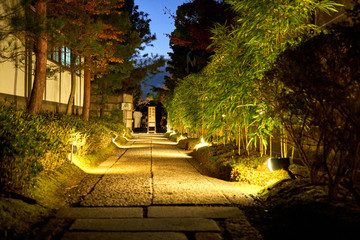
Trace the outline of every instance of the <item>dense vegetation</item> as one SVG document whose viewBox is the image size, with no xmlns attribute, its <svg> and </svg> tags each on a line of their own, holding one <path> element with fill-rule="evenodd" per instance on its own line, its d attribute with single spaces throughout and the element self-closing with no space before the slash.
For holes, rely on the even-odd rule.
<svg viewBox="0 0 360 240">
<path fill-rule="evenodd" d="M 359 201 L 358 179 L 359 163 L 358 129 L 359 125 L 358 112 L 359 87 L 358 68 L 358 49 L 359 41 L 352 32 L 357 32 L 358 27 L 357 23 L 350 27 L 343 26 L 324 32 L 320 27 L 313 24 L 311 19 L 315 11 L 332 12 L 338 5 L 331 1 L 229 1 L 236 16 L 236 23 L 230 26 L 217 24 L 213 29 L 212 46 L 215 53 L 211 58 L 211 62 L 200 72 L 183 78 L 172 96 L 168 97 L 166 105 L 172 127 L 182 133 L 186 133 L 190 136 L 205 137 L 208 141 L 220 143 L 232 143 L 237 145 L 239 156 L 245 150 L 249 156 L 254 149 L 264 155 L 290 157 L 297 153 L 309 171 L 312 183 L 325 183 L 329 185 L 329 197 Z M 281 149 L 274 154 L 273 149 L 274 139 Z"/>
<path fill-rule="evenodd" d="M 125 129 L 122 124 L 111 122 L 107 119 L 91 119 L 88 123 L 75 116 L 69 116 L 64 114 L 44 113 L 37 115 L 31 115 L 22 110 L 0 104 L 0 154 L 1 160 L 0 164 L 1 174 L 1 191 L 14 192 L 21 194 L 26 194 L 28 188 L 31 188 L 35 183 L 38 176 L 57 169 L 63 164 L 69 161 L 68 156 L 71 150 L 72 144 L 77 146 L 77 156 L 84 156 L 108 147 L 112 140 L 114 134 L 118 135 L 123 133 Z"/>
</svg>

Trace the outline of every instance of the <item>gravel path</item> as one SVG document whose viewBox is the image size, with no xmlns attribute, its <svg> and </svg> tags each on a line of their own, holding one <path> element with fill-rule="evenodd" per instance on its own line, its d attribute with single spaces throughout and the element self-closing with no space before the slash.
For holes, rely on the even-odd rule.
<svg viewBox="0 0 360 240">
<path fill-rule="evenodd" d="M 187 155 L 186 151 L 178 149 L 174 143 L 165 138 L 160 135 L 138 134 L 125 146 L 95 169 L 84 180 L 82 184 L 77 190 L 81 192 L 81 199 L 74 200 L 72 205 L 83 206 L 139 206 L 162 205 L 227 205 L 238 204 L 245 205 L 251 203 L 251 199 L 244 195 L 239 188 L 230 182 L 228 182 L 202 175 L 195 169 L 191 163 L 191 157 Z"/>
<path fill-rule="evenodd" d="M 258 232 L 250 225 L 240 207 L 253 203 L 250 197 L 246 197 L 236 185 L 228 182 L 202 175 L 195 167 L 194 160 L 183 150 L 178 149 L 174 143 L 159 135 L 138 134 L 127 145 L 121 147 L 99 166 L 91 171 L 76 188 L 71 189 L 68 200 L 71 207 L 66 207 L 59 210 L 54 218 L 36 235 L 34 239 L 60 239 L 65 240 L 84 239 L 157 240 L 219 240 L 262 239 Z"/>
</svg>

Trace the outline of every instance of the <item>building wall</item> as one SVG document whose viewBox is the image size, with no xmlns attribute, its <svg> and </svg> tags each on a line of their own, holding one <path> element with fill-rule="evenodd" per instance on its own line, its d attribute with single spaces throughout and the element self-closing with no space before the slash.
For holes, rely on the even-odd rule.
<svg viewBox="0 0 360 240">
<path fill-rule="evenodd" d="M 3 62 L 5 63 L 0 63 L 0 92 L 6 94 L 10 95 L 25 96 L 25 74 L 24 70 L 19 68 L 20 67 L 16 67 L 14 62 Z"/>
<path fill-rule="evenodd" d="M 17 105 L 25 106 L 31 90 L 28 88 L 32 86 L 34 79 L 34 74 L 32 74 L 31 86 L 28 86 L 27 80 L 26 78 L 27 74 L 25 69 L 27 69 L 24 64 L 16 64 L 12 61 L 9 61 L 0 63 L 0 97 L 4 102 L 5 97 L 9 101 L 14 101 Z M 48 60 L 47 68 L 48 67 L 56 71 L 54 75 L 46 79 L 46 82 L 44 94 L 43 110 L 57 112 L 65 112 L 71 89 L 71 75 L 69 71 L 64 70 L 64 68 Z M 84 84 L 83 77 L 77 75 L 76 80 L 76 90 L 74 102 L 75 112 L 80 114 L 82 110 L 84 90 L 83 89 Z M 32 65 L 34 70 L 35 57 L 33 56 Z"/>
<path fill-rule="evenodd" d="M 21 40 L 13 36 L 8 37 L 0 42 L 0 49 L 10 45 L 15 46 L 19 46 L 17 52 L 19 55 L 16 60 L 0 59 L 0 100 L 10 102 L 15 102 L 16 105 L 25 106 L 30 94 L 34 79 L 34 70 L 35 58 L 34 54 L 27 51 Z M 71 74 L 64 67 L 49 60 L 47 61 L 47 67 L 55 71 L 55 74 L 47 78 L 43 98 L 43 110 L 54 111 L 65 111 L 70 93 L 71 89 Z M 81 75 L 76 77 L 76 90 L 74 102 L 75 110 L 80 113 L 83 105 L 83 91 L 84 82 L 82 72 Z M 0 27 L 2 31 L 6 31 L 9 26 L 5 18 L 0 21 Z M 20 0 L 10 1 L 5 0 L 6 4 L 16 5 Z M 31 54 L 31 70 L 31 74 L 28 74 L 29 69 L 29 64 L 26 60 L 30 58 L 29 54 Z M 7 52 L 2 50 L 2 54 L 8 56 L 15 51 Z M 3 15 L 5 10 L 2 8 L 2 4 L 0 4 L 0 15 Z M 29 75 L 31 78 L 30 82 L 28 79 Z"/>
</svg>

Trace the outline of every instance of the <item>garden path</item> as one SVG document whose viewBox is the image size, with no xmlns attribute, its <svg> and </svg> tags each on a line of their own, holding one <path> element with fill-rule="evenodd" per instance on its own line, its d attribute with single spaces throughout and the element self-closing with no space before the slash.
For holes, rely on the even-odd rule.
<svg viewBox="0 0 360 240">
<path fill-rule="evenodd" d="M 239 239 L 243 236 L 252 237 L 246 239 L 261 239 L 258 233 L 249 223 L 240 208 L 251 203 L 251 198 L 242 193 L 240 189 L 232 183 L 202 175 L 196 169 L 191 163 L 191 158 L 186 151 L 180 149 L 172 142 L 160 135 L 138 134 L 124 146 L 120 146 L 117 152 L 99 166 L 91 171 L 76 191 L 83 192 L 80 199 L 71 207 L 60 209 L 54 219 L 55 225 L 63 225 L 62 233 L 55 233 L 63 239 L 171 239 L 198 239 Z"/>
</svg>

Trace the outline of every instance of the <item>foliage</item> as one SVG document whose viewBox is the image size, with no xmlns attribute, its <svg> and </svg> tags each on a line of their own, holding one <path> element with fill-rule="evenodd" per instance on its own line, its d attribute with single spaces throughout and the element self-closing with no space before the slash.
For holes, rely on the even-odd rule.
<svg viewBox="0 0 360 240">
<path fill-rule="evenodd" d="M 209 51 L 208 47 L 211 43 L 211 29 L 214 23 L 219 23 L 224 24 L 227 20 L 231 20 L 233 13 L 228 8 L 229 6 L 224 4 L 223 1 L 201 0 L 194 0 L 180 5 L 176 12 L 176 16 L 174 16 L 176 29 L 169 36 L 170 40 L 174 45 L 186 47 L 191 50 L 205 50 Z"/>
<path fill-rule="evenodd" d="M 175 129 L 197 136 L 206 136 L 209 141 L 226 143 L 235 142 L 238 146 L 238 155 L 244 148 L 248 155 L 253 151 L 259 151 L 261 156 L 268 152 L 273 156 L 271 145 L 273 136 L 280 136 L 281 148 L 281 156 L 288 156 L 287 144 L 291 139 L 299 151 L 314 180 L 318 178 L 330 182 L 330 194 L 341 192 L 339 183 L 347 184 L 348 190 L 354 187 L 355 173 L 358 169 L 358 118 L 358 90 L 357 73 L 357 41 L 349 35 L 352 30 L 345 30 L 338 34 L 326 35 L 321 33 L 320 27 L 312 24 L 312 17 L 318 10 L 329 14 L 341 5 L 329 0 L 319 1 L 314 0 L 302 1 L 228 0 L 237 16 L 231 26 L 217 24 L 213 30 L 212 44 L 208 47 L 214 49 L 215 54 L 211 57 L 211 61 L 200 73 L 192 74 L 180 80 L 172 96 L 165 101 L 169 113 L 171 126 Z M 308 48 L 301 47 L 296 50 L 285 50 L 294 48 L 307 39 L 319 35 L 318 39 L 305 44 Z M 352 191 L 354 197 L 358 196 L 357 191 Z"/>
<path fill-rule="evenodd" d="M 147 76 L 151 76 L 158 73 L 158 68 L 164 65 L 164 61 L 163 56 L 153 55 L 149 56 L 149 55 L 140 56 L 139 50 L 143 50 L 147 46 L 151 45 L 151 42 L 156 39 L 156 36 L 150 32 L 149 22 L 152 20 L 148 18 L 148 14 L 138 10 L 138 6 L 134 4 L 134 0 L 126 0 L 123 7 L 120 10 L 122 15 L 106 16 L 106 22 L 119 27 L 124 32 L 123 37 L 124 41 L 115 47 L 114 54 L 124 60 L 123 64 L 112 63 L 108 65 L 109 71 L 95 79 L 96 87 L 92 89 L 95 94 L 112 95 L 125 92 L 134 96 L 134 103 L 141 97 L 141 88 L 140 84 Z"/>
<path fill-rule="evenodd" d="M 0 152 L 1 160 L 0 164 L 1 172 L 1 190 L 20 192 L 25 187 L 31 186 L 34 182 L 35 177 L 44 172 L 54 170 L 66 162 L 72 144 L 76 144 L 78 148 L 78 155 L 84 156 L 107 146 L 111 143 L 113 133 L 123 133 L 124 127 L 118 123 L 111 123 L 94 119 L 86 122 L 76 117 L 59 114 L 47 113 L 36 115 L 30 115 L 23 111 L 12 107 L 7 107 L 2 104 L 0 106 Z"/>
<path fill-rule="evenodd" d="M 315 10 L 334 11 L 335 2 L 329 1 L 277 1 L 248 0 L 244 1 L 226 1 L 231 5 L 237 16 L 236 21 L 233 25 L 229 26 L 217 24 L 213 31 L 213 43 L 210 47 L 214 48 L 215 53 L 211 61 L 201 73 L 193 74 L 183 79 L 175 90 L 173 96 L 167 100 L 166 105 L 169 112 L 171 125 L 176 129 L 189 131 L 194 134 L 206 136 L 214 141 L 221 142 L 236 141 L 238 145 L 248 150 L 257 149 L 264 153 L 268 148 L 269 142 L 273 132 L 282 132 L 281 121 L 272 113 L 270 108 L 261 96 L 261 91 L 260 87 L 263 83 L 263 77 L 266 70 L 270 69 L 279 54 L 289 46 L 297 44 L 302 40 L 305 33 L 319 33 L 319 27 L 310 23 L 311 17 Z"/>
<path fill-rule="evenodd" d="M 294 142 L 305 164 L 311 172 L 311 180 L 315 183 L 329 183 L 329 193 L 332 198 L 337 198 L 339 194 L 346 196 L 349 190 L 360 204 L 358 172 L 360 168 L 360 147 L 359 142 L 360 108 L 359 55 L 360 42 L 357 36 L 360 32 L 360 26 L 357 24 L 351 27 L 339 26 L 333 29 L 332 34 L 322 34 L 308 40 L 296 47 L 288 49 L 280 55 L 273 69 L 267 73 L 267 84 L 264 84 L 262 92 L 274 111 L 282 121 L 284 126 Z"/>
<path fill-rule="evenodd" d="M 213 53 L 213 49 L 207 47 L 212 43 L 211 36 L 212 35 L 211 30 L 215 23 L 224 24 L 229 24 L 232 20 L 234 16 L 233 12 L 229 9 L 229 5 L 225 4 L 224 1 L 206 0 L 193 0 L 180 5 L 176 12 L 176 16 L 172 16 L 175 21 L 175 29 L 169 36 L 172 53 L 169 53 L 171 59 L 166 70 L 172 75 L 169 77 L 165 77 L 165 86 L 169 89 L 171 94 L 179 82 L 179 78 L 183 78 L 190 73 L 196 73 L 202 70 L 207 65 L 209 58 Z"/>
<path fill-rule="evenodd" d="M 219 177 L 225 179 L 258 186 L 262 188 L 266 187 L 280 180 L 288 178 L 288 174 L 284 171 L 271 172 L 268 168 L 266 162 L 269 156 L 260 156 L 259 152 L 252 151 L 249 156 L 245 150 L 240 156 L 236 152 L 236 146 L 229 144 L 225 145 L 221 144 L 217 144 L 210 147 L 204 147 L 199 149 L 193 153 L 195 159 L 201 163 L 203 168 L 205 168 L 209 170 L 213 176 Z M 292 166 L 292 170 L 297 173 L 301 168 Z"/>
</svg>

